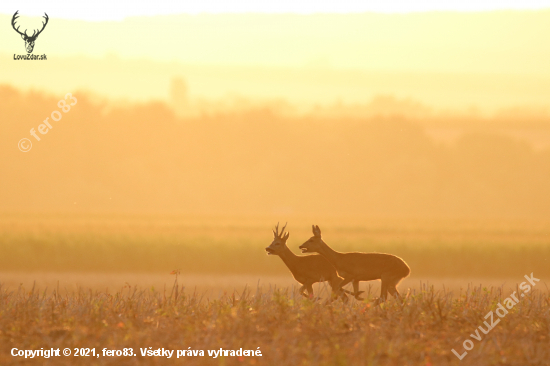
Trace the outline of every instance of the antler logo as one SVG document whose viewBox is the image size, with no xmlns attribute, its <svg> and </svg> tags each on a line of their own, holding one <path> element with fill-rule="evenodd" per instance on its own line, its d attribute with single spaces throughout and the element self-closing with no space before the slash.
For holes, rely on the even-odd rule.
<svg viewBox="0 0 550 366">
<path fill-rule="evenodd" d="M 12 26 L 16 32 L 20 34 L 22 38 L 25 42 L 25 45 L 27 53 L 32 53 L 34 48 L 35 42 L 40 33 L 43 31 L 47 24 L 49 19 L 48 15 L 45 12 L 45 22 L 42 23 L 43 25 L 41 30 L 34 30 L 32 36 L 27 36 L 27 30 L 23 33 L 19 31 L 19 25 L 16 29 L 16 21 L 18 17 L 18 10 L 13 16 L 12 21 Z"/>
</svg>

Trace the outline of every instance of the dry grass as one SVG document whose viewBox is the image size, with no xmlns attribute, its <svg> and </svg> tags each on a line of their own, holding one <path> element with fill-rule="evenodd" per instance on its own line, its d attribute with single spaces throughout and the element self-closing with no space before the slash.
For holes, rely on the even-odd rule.
<svg viewBox="0 0 550 366">
<path fill-rule="evenodd" d="M 462 343 L 485 320 L 484 316 L 509 294 L 501 288 L 469 288 L 461 293 L 439 292 L 425 286 L 421 291 L 411 292 L 403 306 L 392 300 L 377 308 L 370 302 L 350 301 L 347 305 L 337 302 L 327 306 L 323 301 L 306 300 L 286 289 L 257 288 L 243 293 L 226 294 L 215 300 L 204 298 L 198 293 L 189 293 L 181 286 L 174 286 L 165 292 L 160 292 L 129 287 L 115 293 L 97 292 L 83 288 L 71 294 L 59 295 L 54 291 L 42 292 L 36 289 L 0 290 L 0 365 L 21 364 L 23 360 L 10 356 L 10 349 L 71 348 L 121 349 L 132 347 L 137 357 L 62 357 L 27 361 L 26 364 L 63 365 L 94 364 L 101 365 L 146 364 L 231 365 L 236 364 L 277 365 L 433 365 L 459 364 L 458 359 L 451 352 L 452 348 L 462 353 Z M 488 335 L 482 335 L 482 341 L 474 341 L 474 349 L 459 363 L 463 365 L 550 365 L 550 315 L 550 293 L 541 288 L 532 292 L 518 303 Z M 227 357 L 215 359 L 208 357 L 186 357 L 185 361 L 160 357 L 141 357 L 139 349 L 147 347 L 181 350 L 190 348 L 196 350 L 223 349 L 261 349 L 262 357 Z"/>
</svg>

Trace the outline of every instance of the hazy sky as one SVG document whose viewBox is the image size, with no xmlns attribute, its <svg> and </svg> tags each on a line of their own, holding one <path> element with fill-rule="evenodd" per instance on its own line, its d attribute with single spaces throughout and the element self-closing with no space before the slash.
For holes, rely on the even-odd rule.
<svg viewBox="0 0 550 366">
<path fill-rule="evenodd" d="M 49 15 L 57 18 L 76 19 L 97 21 L 104 20 L 121 20 L 126 17 L 133 16 L 187 13 L 191 14 L 206 13 L 238 13 L 249 12 L 272 13 L 342 13 L 373 12 L 394 13 L 436 11 L 481 11 L 503 9 L 539 9 L 550 8 L 550 0 L 425 0 L 421 1 L 401 0 L 386 1 L 330 0 L 281 0 L 277 1 L 255 0 L 230 0 L 172 1 L 171 0 L 116 2 L 105 0 L 68 2 L 59 0 L 29 1 L 3 0 L 0 4 L 0 13 L 11 14 L 17 10 L 24 14 L 31 15 L 39 15 L 46 11 Z"/>
<path fill-rule="evenodd" d="M 378 95 L 393 95 L 402 99 L 410 98 L 436 108 L 463 110 L 475 106 L 489 113 L 512 106 L 550 108 L 550 10 L 536 11 L 438 12 L 399 14 L 364 13 L 358 14 L 214 14 L 135 17 L 120 21 L 94 22 L 60 19 L 48 9 L 51 20 L 35 46 L 35 54 L 48 54 L 48 63 L 28 63 L 14 61 L 14 54 L 25 53 L 25 44 L 10 26 L 11 14 L 0 14 L 0 82 L 27 89 L 36 88 L 61 94 L 71 90 L 89 90 L 103 96 L 133 100 L 168 99 L 171 80 L 175 77 L 186 79 L 191 97 L 216 100 L 230 94 L 265 100 L 282 99 L 298 104 L 333 103 L 337 100 L 347 103 L 365 103 Z M 23 13 L 18 22 L 25 30 L 40 26 L 42 19 L 25 17 Z"/>
</svg>

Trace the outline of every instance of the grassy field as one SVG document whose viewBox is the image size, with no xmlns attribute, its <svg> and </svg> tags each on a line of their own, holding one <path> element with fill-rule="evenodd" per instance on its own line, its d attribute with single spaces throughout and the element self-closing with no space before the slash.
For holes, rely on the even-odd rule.
<svg viewBox="0 0 550 366">
<path fill-rule="evenodd" d="M 260 287 L 239 293 L 229 293 L 210 301 L 175 284 L 166 293 L 129 287 L 115 293 L 107 293 L 83 288 L 71 294 L 59 295 L 55 290 L 45 291 L 23 288 L 0 291 L 0 364 L 59 365 L 132 365 L 136 364 L 157 365 L 179 364 L 196 365 L 454 365 L 550 365 L 550 315 L 550 293 L 546 290 L 532 290 L 501 318 L 494 314 L 494 318 L 501 320 L 486 334 L 479 331 L 480 341 L 470 337 L 481 326 L 485 329 L 486 314 L 496 310 L 510 292 L 499 288 L 469 288 L 460 293 L 438 292 L 428 287 L 409 293 L 403 304 L 390 300 L 379 307 L 372 304 L 372 296 L 364 302 L 350 301 L 346 305 L 339 301 L 328 305 L 324 300 L 314 301 L 301 298 L 287 289 L 270 290 Z M 13 347 L 26 350 L 70 348 L 72 356 L 28 359 L 10 356 Z M 251 350 L 255 356 L 226 354 L 215 358 L 207 350 Z M 163 349 L 175 351 L 171 358 L 164 356 L 142 356 L 141 350 Z M 105 356 L 103 349 L 131 352 L 137 356 Z M 459 361 L 452 350 L 463 356 L 463 342 L 471 339 L 473 348 Z M 75 348 L 94 349 L 86 352 L 93 356 L 74 356 Z M 204 351 L 204 356 L 187 354 L 187 350 Z"/>
<path fill-rule="evenodd" d="M 323 239 L 339 251 L 379 251 L 400 255 L 410 265 L 412 273 L 398 288 L 406 298 L 403 304 L 391 299 L 379 307 L 372 302 L 379 295 L 379 282 L 360 285 L 368 294 L 364 303 L 351 299 L 346 305 L 339 301 L 327 305 L 328 289 L 323 284 L 313 287 L 320 299 L 310 300 L 298 297 L 296 284 L 279 258 L 266 255 L 264 249 L 272 240 L 273 218 L 207 220 L 187 217 L 103 217 L 11 216 L 0 216 L 0 365 L 19 364 L 38 365 L 106 365 L 145 364 L 234 365 L 550 365 L 550 292 L 547 286 L 550 275 L 550 230 L 545 222 L 385 221 L 323 220 Z M 514 291 L 519 294 L 518 284 L 530 273 L 541 280 L 534 289 L 519 300 L 490 332 L 483 334 L 485 316 Z M 289 219 L 289 246 L 293 251 L 310 236 L 310 219 Z M 72 356 L 27 359 L 10 355 L 13 350 L 71 349 Z M 208 356 L 208 350 L 259 350 L 263 356 Z M 150 348 L 175 351 L 171 358 L 140 355 Z M 75 348 L 93 349 L 100 357 L 74 356 Z M 103 350 L 129 350 L 138 356 L 107 356 Z M 465 340 L 471 340 L 473 347 L 461 361 L 451 350 L 463 355 Z M 204 352 L 205 356 L 187 356 L 188 348 Z M 187 354 L 176 359 L 178 350 Z M 169 274 L 179 269 L 179 276 Z"/>
</svg>

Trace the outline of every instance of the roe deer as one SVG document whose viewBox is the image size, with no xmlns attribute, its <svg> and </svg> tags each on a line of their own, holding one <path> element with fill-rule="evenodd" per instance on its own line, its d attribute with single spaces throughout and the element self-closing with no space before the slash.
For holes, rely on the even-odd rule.
<svg viewBox="0 0 550 366">
<path fill-rule="evenodd" d="M 321 254 L 336 268 L 338 275 L 344 279 L 339 285 L 342 287 L 353 281 L 354 293 L 356 299 L 363 300 L 358 295 L 359 281 L 369 281 L 379 279 L 381 280 L 381 294 L 377 304 L 386 299 L 388 292 L 397 298 L 402 299 L 396 287 L 403 278 L 407 277 L 410 273 L 410 267 L 400 258 L 391 254 L 375 253 L 344 253 L 338 252 L 329 247 L 321 238 L 321 231 L 319 227 L 311 225 L 314 236 L 299 247 L 303 253 L 314 252 Z"/>
<path fill-rule="evenodd" d="M 286 223 L 279 234 L 278 223 L 274 231 L 274 241 L 265 249 L 268 255 L 278 255 L 283 261 L 291 272 L 296 281 L 302 284 L 298 292 L 303 296 L 313 298 L 313 284 L 319 282 L 328 281 L 332 289 L 333 295 L 342 296 L 344 301 L 347 300 L 347 296 L 342 292 L 340 284 L 343 280 L 338 275 L 336 270 L 323 256 L 317 255 L 299 256 L 295 254 L 287 247 L 286 242 L 289 237 L 289 233 L 284 234 Z M 307 289 L 308 295 L 304 294 Z"/>
</svg>

